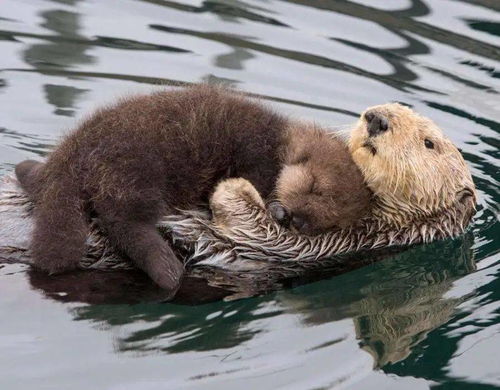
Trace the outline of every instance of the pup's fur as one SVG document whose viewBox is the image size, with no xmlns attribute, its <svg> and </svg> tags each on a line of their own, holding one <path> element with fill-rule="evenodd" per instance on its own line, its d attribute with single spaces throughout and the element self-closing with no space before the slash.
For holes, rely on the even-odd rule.
<svg viewBox="0 0 500 390">
<path fill-rule="evenodd" d="M 158 284 L 173 294 L 178 288 L 183 272 L 183 266 L 170 247 L 156 231 L 155 224 L 161 215 L 174 213 L 178 208 L 188 208 L 206 202 L 215 185 L 223 178 L 240 177 L 248 179 L 266 199 L 270 197 L 279 178 L 278 199 L 287 203 L 289 198 L 298 198 L 314 193 L 314 202 L 295 201 L 292 212 L 307 214 L 313 224 L 321 222 L 320 229 L 349 224 L 362 217 L 368 210 L 371 196 L 345 145 L 318 128 L 310 125 L 299 125 L 240 94 L 217 87 L 202 85 L 180 90 L 168 91 L 124 99 L 116 105 L 99 110 L 65 138 L 48 158 L 45 164 L 27 161 L 16 166 L 16 174 L 23 187 L 35 202 L 35 225 L 31 249 L 34 260 L 39 267 L 53 273 L 74 269 L 83 255 L 89 215 L 96 215 L 114 246 L 138 265 Z M 294 178 L 298 168 L 301 172 L 299 181 Z"/>
<path fill-rule="evenodd" d="M 284 156 L 285 164 L 281 171 L 276 184 L 276 195 L 281 203 L 293 218 L 299 217 L 303 222 L 299 232 L 312 235 L 327 231 L 334 226 L 344 228 L 358 221 L 370 212 L 370 193 L 362 182 L 358 168 L 352 161 L 351 156 L 343 141 L 339 140 L 336 136 L 328 133 L 323 129 L 311 123 L 297 122 L 290 124 L 288 130 L 288 140 Z"/>
</svg>

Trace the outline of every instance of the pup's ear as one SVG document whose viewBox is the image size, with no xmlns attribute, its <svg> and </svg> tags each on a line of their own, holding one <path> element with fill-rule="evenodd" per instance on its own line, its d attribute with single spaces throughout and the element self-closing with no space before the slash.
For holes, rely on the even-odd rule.
<svg viewBox="0 0 500 390">
<path fill-rule="evenodd" d="M 310 145 L 304 140 L 297 139 L 288 147 L 285 162 L 289 165 L 303 164 L 310 160 L 311 156 L 311 148 L 306 147 L 306 145 Z"/>
</svg>

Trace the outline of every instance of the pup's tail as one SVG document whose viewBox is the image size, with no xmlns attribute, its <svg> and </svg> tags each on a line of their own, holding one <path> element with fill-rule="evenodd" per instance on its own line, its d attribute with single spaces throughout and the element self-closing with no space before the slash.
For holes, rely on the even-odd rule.
<svg viewBox="0 0 500 390">
<path fill-rule="evenodd" d="M 58 172 L 56 176 L 48 174 L 47 165 L 27 160 L 16 166 L 16 174 L 22 186 L 35 201 L 34 214 L 35 224 L 30 248 L 35 266 L 52 273 L 61 272 L 77 268 L 78 264 L 85 252 L 88 229 L 88 224 L 84 208 L 84 201 L 78 186 L 78 181 L 68 172 Z"/>
<path fill-rule="evenodd" d="M 31 199 L 36 198 L 41 188 L 40 181 L 41 177 L 40 172 L 44 165 L 43 163 L 37 161 L 31 160 L 26 160 L 16 165 L 15 169 L 15 173 L 18 180 L 20 184 L 23 189 Z"/>
</svg>

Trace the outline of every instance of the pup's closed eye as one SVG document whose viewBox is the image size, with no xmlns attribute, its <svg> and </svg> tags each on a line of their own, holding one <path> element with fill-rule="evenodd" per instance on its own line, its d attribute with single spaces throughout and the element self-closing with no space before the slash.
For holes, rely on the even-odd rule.
<svg viewBox="0 0 500 390">
<path fill-rule="evenodd" d="M 310 155 L 305 153 L 301 154 L 294 159 L 293 160 L 291 163 L 292 164 L 304 164 L 310 160 Z"/>
</svg>

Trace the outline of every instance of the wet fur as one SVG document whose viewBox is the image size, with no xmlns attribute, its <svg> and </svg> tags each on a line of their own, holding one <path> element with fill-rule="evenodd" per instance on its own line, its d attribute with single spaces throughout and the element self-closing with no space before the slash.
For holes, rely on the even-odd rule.
<svg viewBox="0 0 500 390">
<path fill-rule="evenodd" d="M 312 235 L 330 230 L 334 227 L 345 228 L 358 222 L 369 214 L 371 207 L 371 193 L 366 186 L 359 178 L 359 168 L 354 164 L 350 163 L 352 158 L 348 149 L 343 141 L 314 124 L 297 122 L 291 125 L 288 130 L 289 141 L 285 153 L 286 164 L 280 173 L 276 186 L 277 197 L 287 210 L 294 216 L 299 216 L 307 222 L 300 232 Z"/>
<path fill-rule="evenodd" d="M 90 215 L 97 216 L 100 225 L 118 251 L 129 258 L 158 284 L 172 294 L 178 289 L 183 272 L 183 266 L 168 243 L 162 240 L 154 226 L 162 215 L 175 213 L 177 209 L 190 208 L 207 201 L 216 184 L 222 179 L 230 177 L 241 177 L 250 181 L 264 198 L 269 197 L 275 188 L 277 178 L 294 154 L 287 150 L 299 133 L 289 131 L 291 123 L 287 118 L 240 94 L 216 87 L 202 85 L 181 90 L 167 91 L 124 99 L 116 105 L 99 110 L 65 138 L 43 164 L 28 161 L 16 166 L 16 174 L 21 184 L 35 203 L 35 225 L 31 247 L 32 254 L 37 266 L 51 273 L 60 272 L 76 268 L 84 253 Z M 351 179 L 351 190 L 344 188 L 338 199 L 330 203 L 336 210 L 334 222 L 349 224 L 343 219 L 342 206 L 351 203 L 350 193 L 368 192 L 359 171 L 355 169 L 355 175 Z M 339 147 L 317 150 L 320 154 L 347 149 L 340 140 L 329 139 Z M 348 153 L 344 153 L 338 168 L 355 166 Z M 301 139 L 307 148 L 308 136 Z M 345 219 L 351 219 L 354 213 L 348 212 Z M 369 202 L 369 196 L 359 198 Z M 296 165 L 305 161 L 291 161 Z M 312 155 L 316 145 L 311 144 Z M 293 184 L 287 191 L 294 191 Z M 360 204 L 362 210 L 368 204 Z"/>
<path fill-rule="evenodd" d="M 404 227 L 431 220 L 442 214 L 447 210 L 456 210 L 464 205 L 471 210 L 475 210 L 476 196 L 475 186 L 465 160 L 455 145 L 445 136 L 440 128 L 430 119 L 420 115 L 407 107 L 396 103 L 389 103 L 368 108 L 360 117 L 351 134 L 349 144 L 351 155 L 362 173 L 366 183 L 373 193 L 372 214 L 386 224 L 398 227 Z M 368 136 L 365 113 L 369 111 L 382 116 L 387 119 L 389 126 L 387 131 L 375 137 Z M 425 141 L 432 141 L 433 147 L 427 149 Z"/>
</svg>

